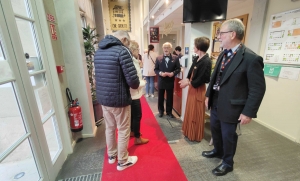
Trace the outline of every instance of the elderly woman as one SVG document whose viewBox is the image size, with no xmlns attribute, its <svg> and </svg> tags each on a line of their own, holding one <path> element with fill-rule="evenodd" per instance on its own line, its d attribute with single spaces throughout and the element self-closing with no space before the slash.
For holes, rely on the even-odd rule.
<svg viewBox="0 0 300 181">
<path fill-rule="evenodd" d="M 211 67 L 211 60 L 206 52 L 208 49 L 210 44 L 210 40 L 206 37 L 199 37 L 194 40 L 194 52 L 198 55 L 192 60 L 192 64 L 190 68 L 186 79 L 180 81 L 180 87 L 183 88 L 189 85 L 188 95 L 187 99 L 184 119 L 182 129 L 185 136 L 191 141 L 198 141 L 198 142 L 202 140 L 204 136 L 204 131 L 205 109 L 205 96 L 206 88 L 205 83 L 208 83 L 210 81 Z"/>
<path fill-rule="evenodd" d="M 147 81 L 143 80 L 142 76 L 138 59 L 139 53 L 139 47 L 138 43 L 134 41 L 130 41 L 130 43 L 129 48 L 133 56 L 133 58 L 132 59 L 136 69 L 137 69 L 137 73 L 140 80 L 140 84 L 138 88 L 139 89 L 134 89 L 130 88 L 130 91 L 132 99 L 131 108 L 131 131 L 130 136 L 134 136 L 135 138 L 134 144 L 138 145 L 143 144 L 145 144 L 149 142 L 149 140 L 141 137 L 140 128 L 140 123 L 142 115 L 142 111 L 141 106 L 140 99 L 143 94 L 142 93 L 142 89 L 145 85 Z"/>
</svg>

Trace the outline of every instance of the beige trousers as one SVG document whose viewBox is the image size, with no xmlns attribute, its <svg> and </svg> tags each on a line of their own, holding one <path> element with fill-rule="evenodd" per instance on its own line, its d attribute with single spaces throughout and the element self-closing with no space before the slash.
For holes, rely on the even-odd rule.
<svg viewBox="0 0 300 181">
<path fill-rule="evenodd" d="M 124 107 L 117 107 L 119 108 L 112 107 L 102 106 L 104 119 L 105 119 L 106 131 L 105 130 L 106 136 L 106 142 L 108 150 L 108 156 L 115 156 L 117 155 L 119 163 L 123 163 L 127 161 L 128 155 L 128 151 L 127 151 L 130 134 L 131 114 L 131 105 Z M 116 141 L 116 129 L 118 129 L 118 144 Z"/>
</svg>

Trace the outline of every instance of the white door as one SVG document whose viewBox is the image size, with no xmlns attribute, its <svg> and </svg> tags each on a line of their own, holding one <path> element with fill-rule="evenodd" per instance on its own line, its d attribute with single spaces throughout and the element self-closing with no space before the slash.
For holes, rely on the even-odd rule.
<svg viewBox="0 0 300 181">
<path fill-rule="evenodd" d="M 42 0 L 0 0 L 0 180 L 26 180 L 30 181 L 41 180 L 54 180 L 58 173 L 67 155 L 64 146 L 62 136 L 67 134 L 62 135 L 61 122 L 66 120 L 61 120 L 63 111 L 59 113 L 58 109 L 60 102 L 57 100 L 59 96 L 55 94 L 54 84 L 49 69 L 50 54 L 53 54 L 51 47 L 49 49 L 49 38 L 45 38 L 43 23 L 45 24 L 45 13 L 43 10 Z"/>
</svg>

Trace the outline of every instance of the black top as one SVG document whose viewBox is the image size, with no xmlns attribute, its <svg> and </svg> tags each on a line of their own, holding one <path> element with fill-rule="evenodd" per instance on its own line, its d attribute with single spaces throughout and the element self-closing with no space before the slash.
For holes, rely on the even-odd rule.
<svg viewBox="0 0 300 181">
<path fill-rule="evenodd" d="M 192 63 L 193 62 L 189 70 L 187 77 L 189 80 L 191 76 L 194 69 L 194 71 L 191 83 L 190 82 L 193 87 L 196 88 L 206 83 L 209 83 L 210 81 L 211 70 L 212 64 L 211 60 L 208 55 L 209 54 L 205 54 L 197 63 L 199 56 L 197 56 L 193 59 Z"/>
</svg>

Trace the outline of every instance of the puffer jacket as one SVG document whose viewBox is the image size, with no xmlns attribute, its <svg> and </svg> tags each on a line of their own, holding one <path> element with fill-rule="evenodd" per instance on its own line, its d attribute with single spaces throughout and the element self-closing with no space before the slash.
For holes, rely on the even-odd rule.
<svg viewBox="0 0 300 181">
<path fill-rule="evenodd" d="M 94 59 L 95 72 L 96 86 L 96 93 L 97 99 L 100 104 L 104 106 L 113 107 L 124 107 L 130 105 L 132 101 L 129 88 L 137 89 L 140 83 L 137 74 L 137 72 L 132 60 L 132 56 L 130 52 L 122 43 L 119 39 L 111 35 L 107 35 L 106 37 L 99 42 L 99 49 L 96 51 Z"/>
</svg>

